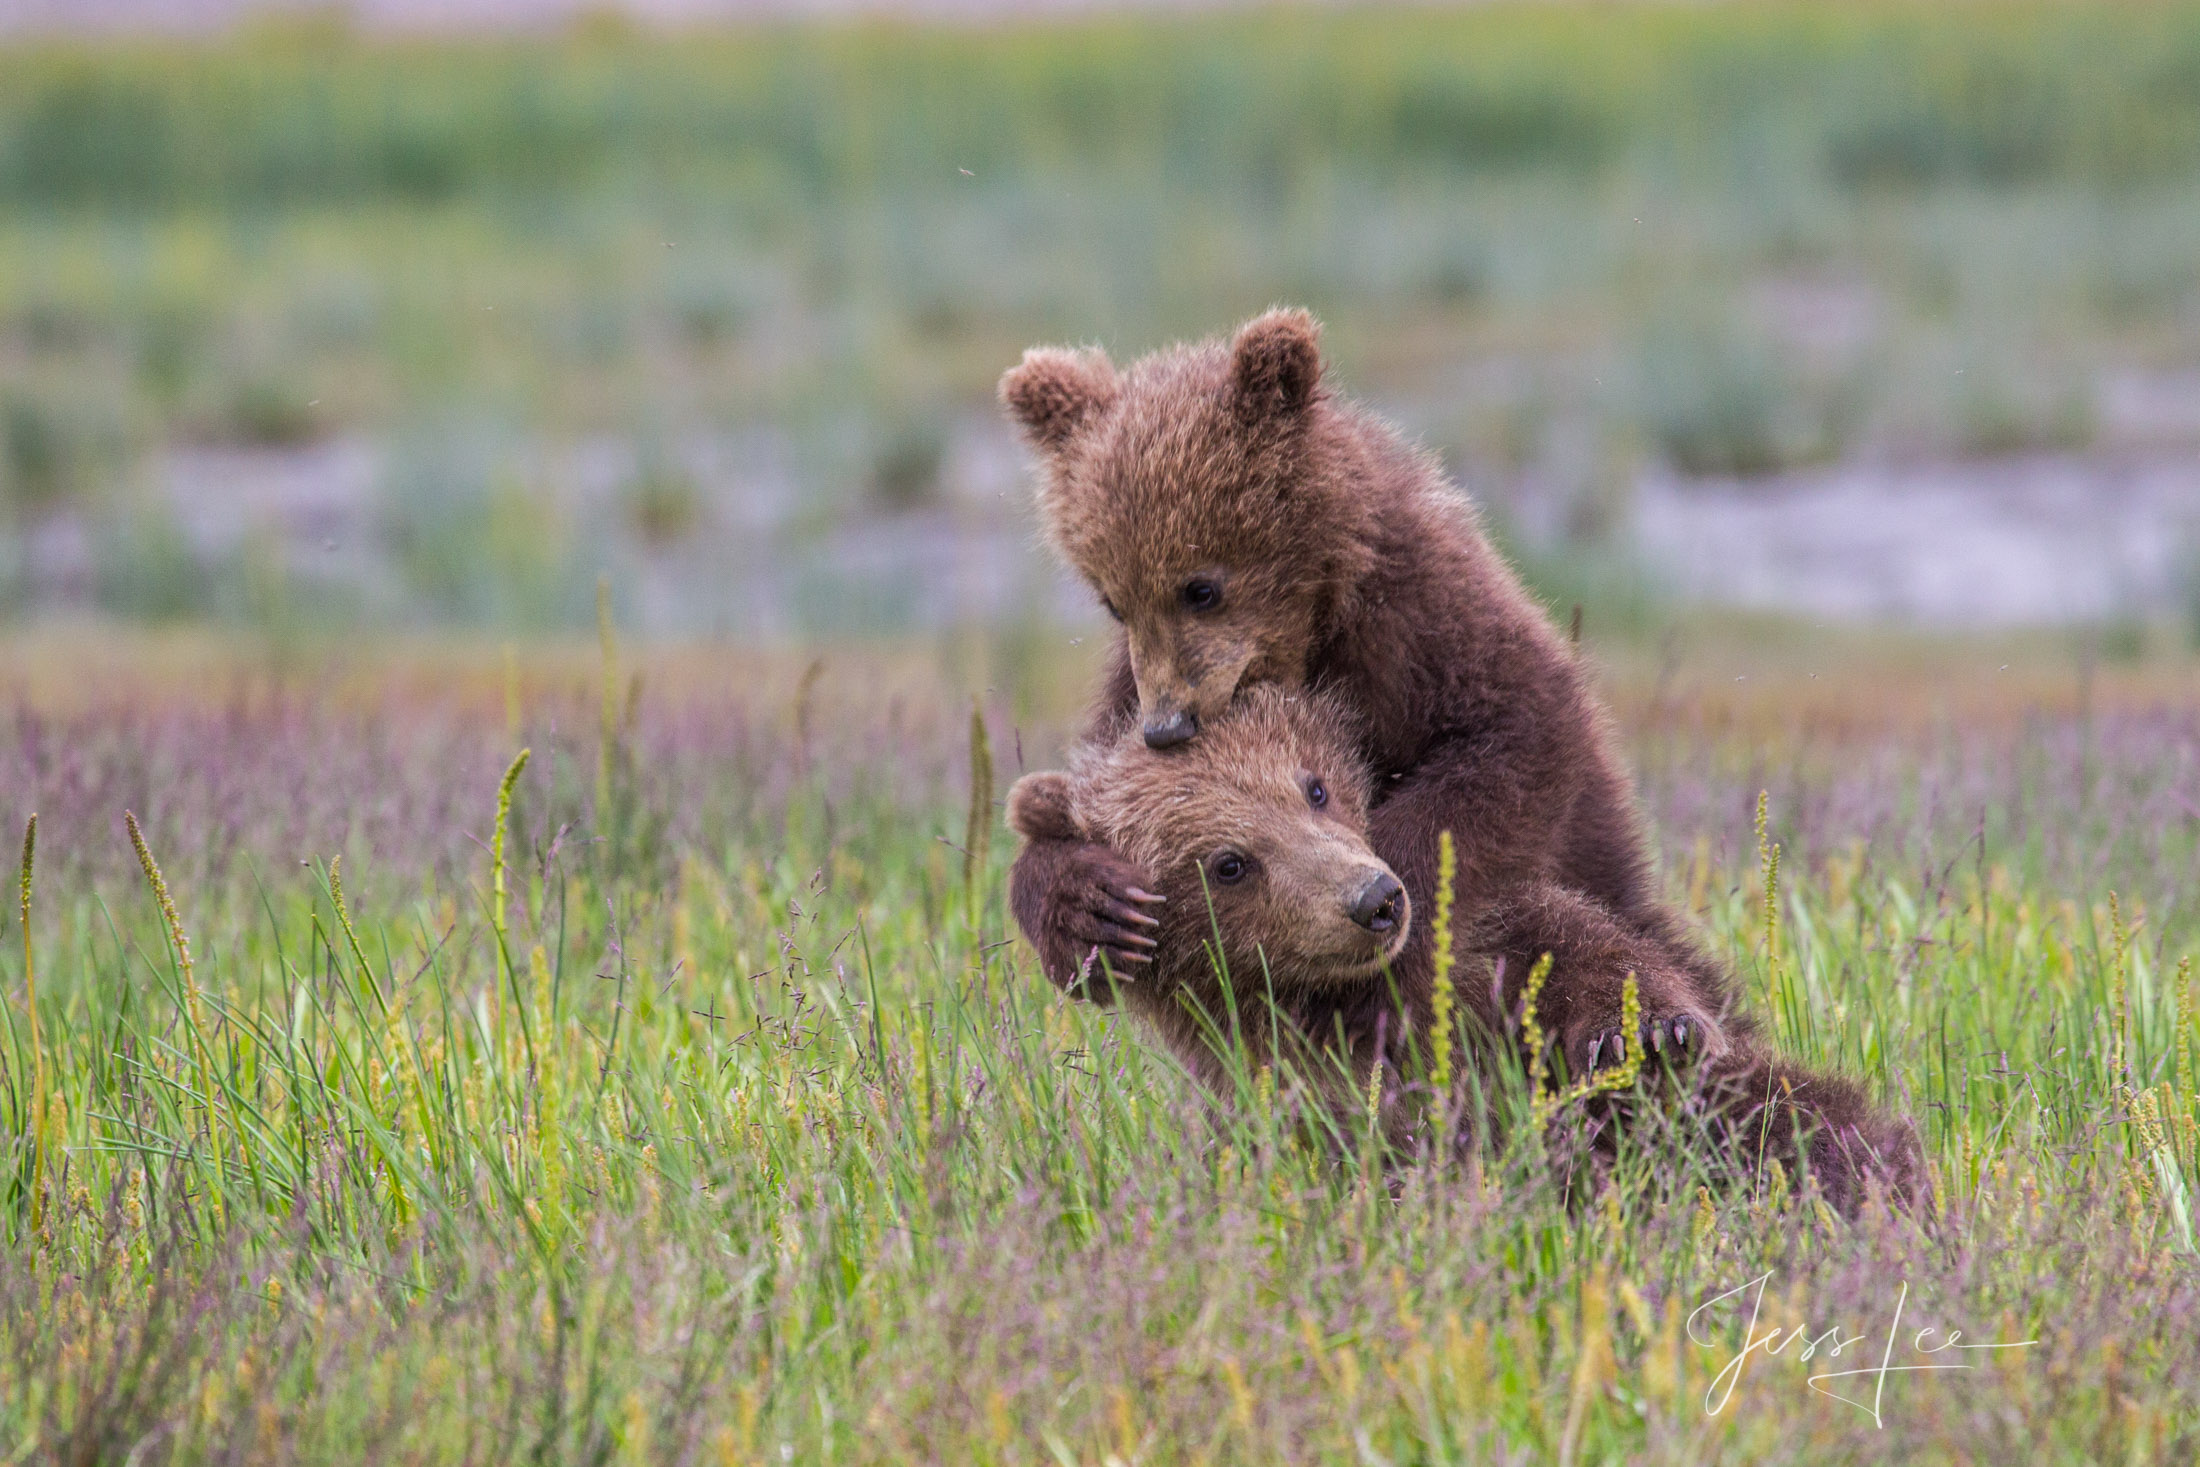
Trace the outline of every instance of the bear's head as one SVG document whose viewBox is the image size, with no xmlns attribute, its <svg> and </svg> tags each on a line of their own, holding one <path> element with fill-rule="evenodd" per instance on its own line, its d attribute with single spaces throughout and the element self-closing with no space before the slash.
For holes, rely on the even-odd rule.
<svg viewBox="0 0 2200 1467">
<path fill-rule="evenodd" d="M 1042 459 L 1041 516 L 1054 547 L 1093 587 L 1125 630 L 1144 738 L 1155 749 L 1186 741 L 1219 716 L 1242 684 L 1273 682 L 1289 688 L 1304 685 L 1311 651 L 1365 576 L 1372 557 L 1367 472 L 1355 470 L 1346 420 L 1323 391 L 1317 324 L 1304 311 L 1276 309 L 1244 325 L 1233 339 L 1165 349 L 1119 370 L 1098 350 L 1033 349 L 1001 379 L 1001 397 Z"/>
<path fill-rule="evenodd" d="M 1251 687 L 1195 741 L 1181 748 L 1151 750 L 1134 730 L 1111 745 L 1079 750 L 1069 771 L 1026 775 L 1009 792 L 1009 823 L 1028 839 L 1084 838 L 1104 841 L 1144 866 L 1165 898 L 1153 969 L 1129 975 L 1132 989 L 1163 996 L 1181 987 L 1209 988 L 1213 973 L 1205 945 L 1218 935 L 1233 987 L 1245 995 L 1319 992 L 1377 978 L 1405 944 L 1410 906 L 1399 879 L 1367 844 L 1367 783 L 1357 761 L 1352 715 L 1330 698 L 1263 685 Z"/>
</svg>

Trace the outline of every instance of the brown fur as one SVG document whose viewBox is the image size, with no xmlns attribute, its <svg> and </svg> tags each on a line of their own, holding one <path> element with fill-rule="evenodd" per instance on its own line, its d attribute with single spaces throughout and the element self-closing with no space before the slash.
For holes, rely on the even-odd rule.
<svg viewBox="0 0 2200 1467">
<path fill-rule="evenodd" d="M 1332 395 L 1323 382 L 1315 324 L 1303 312 L 1275 311 L 1244 326 L 1232 341 L 1173 348 L 1117 370 L 1100 351 L 1034 350 L 1002 379 L 1002 397 L 1041 454 L 1041 513 L 1050 540 L 1125 624 L 1087 741 L 1107 747 L 1141 726 L 1153 734 L 1214 723 L 1247 685 L 1327 691 L 1356 715 L 1355 755 L 1368 776 L 1371 845 L 1419 902 L 1434 888 L 1438 833 L 1450 829 L 1459 850 L 1461 926 L 1488 935 L 1506 990 L 1477 997 L 1478 1015 L 1493 1024 L 1538 952 L 1571 952 L 1565 991 L 1549 998 L 1568 1062 L 1590 1067 L 1612 1052 L 1625 972 L 1639 973 L 1649 1033 L 1687 1032 L 1712 1051 L 1747 1038 L 1747 1021 L 1731 1012 L 1726 982 L 1657 895 L 1629 780 L 1576 656 L 1485 538 L 1473 510 L 1432 461 L 1372 415 Z M 1095 950 L 1125 971 L 1152 959 L 1150 875 L 1130 853 L 1097 841 L 1033 840 L 1012 874 L 1012 906 L 1054 981 L 1104 1002 L 1107 988 L 1087 982 Z M 1201 611 L 1186 602 L 1195 581 L 1219 588 L 1219 605 Z"/>
<path fill-rule="evenodd" d="M 1248 689 L 1222 721 L 1219 733 L 1164 754 L 1147 749 L 1135 733 L 1075 751 L 1070 772 L 1025 776 L 1009 793 L 1009 823 L 1029 841 L 1102 840 L 1140 865 L 1167 901 L 1158 913 L 1157 960 L 1149 967 L 1121 970 L 1113 995 L 1154 1028 L 1195 1074 L 1220 1088 L 1224 1059 L 1209 1042 L 1209 1025 L 1228 1025 L 1231 1015 L 1282 1014 L 1294 1039 L 1314 1034 L 1323 1017 L 1342 1001 L 1361 1040 L 1374 1042 L 1373 1001 L 1412 926 L 1410 901 L 1403 903 L 1391 934 L 1371 934 L 1351 922 L 1348 909 L 1372 878 L 1392 874 L 1365 842 L 1368 791 L 1353 752 L 1349 716 L 1335 703 L 1264 686 Z M 1210 874 L 1216 857 L 1229 851 L 1251 863 L 1249 876 L 1228 886 Z M 1270 1025 L 1259 1021 L 1243 1035 L 1259 1063 L 1276 1059 Z M 1364 1079 L 1376 1060 L 1375 1048 L 1354 1048 L 1355 1072 Z M 1306 791 L 1317 780 L 1327 801 L 1316 809 Z"/>
<path fill-rule="evenodd" d="M 1240 1043 L 1254 1066 L 1295 1059 L 1294 1073 L 1341 1112 L 1359 1107 L 1378 1062 L 1391 1077 L 1412 1073 L 1415 1053 L 1426 1053 L 1433 981 L 1431 945 L 1404 941 L 1422 922 L 1404 905 L 1391 933 L 1371 933 L 1350 918 L 1354 898 L 1387 869 L 1368 843 L 1368 792 L 1357 762 L 1357 720 L 1334 698 L 1252 686 L 1196 741 L 1165 751 L 1149 750 L 1135 731 L 1077 751 L 1070 772 L 1028 775 L 1010 791 L 1009 823 L 1029 841 L 1102 840 L 1145 868 L 1166 900 L 1153 964 L 1118 977 L 1115 992 L 1213 1090 L 1228 1095 L 1231 1050 Z M 1747 1173 L 1767 1157 L 1807 1168 L 1833 1205 L 1853 1211 L 1874 1178 L 1905 1198 L 1921 1194 L 1924 1174 L 1911 1133 L 1877 1114 L 1850 1082 L 1797 1069 L 1744 1042 L 1691 1072 L 1682 1094 L 1700 1112 L 1723 1155 Z M 1655 958 L 1644 941 L 1562 889 L 1541 886 L 1487 912 L 1468 944 L 1513 956 L 1521 932 L 1563 932 L 1538 1009 L 1555 1028 L 1579 968 L 1632 967 Z M 1492 964 L 1470 960 L 1456 971 L 1466 1014 L 1486 1014 L 1494 1024 L 1463 1023 L 1462 1054 L 1518 1036 L 1518 1009 L 1497 994 Z M 1230 885 L 1211 876 L 1220 855 L 1240 857 L 1246 874 Z M 1412 1109 L 1390 1110 L 1396 1141 Z"/>
</svg>

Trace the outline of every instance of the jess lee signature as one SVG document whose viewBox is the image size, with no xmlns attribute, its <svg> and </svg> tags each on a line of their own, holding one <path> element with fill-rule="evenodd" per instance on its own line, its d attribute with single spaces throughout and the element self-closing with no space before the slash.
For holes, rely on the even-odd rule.
<svg viewBox="0 0 2200 1467">
<path fill-rule="evenodd" d="M 1741 1349 L 1726 1361 L 1705 1392 L 1706 1414 L 1718 1415 L 1730 1401 L 1752 1356 L 1779 1357 L 1798 1344 L 1797 1363 L 1839 1359 L 1850 1349 L 1878 1343 L 1878 1363 L 1815 1373 L 1806 1379 L 1810 1389 L 1864 1410 L 1883 1429 L 1882 1406 L 1887 1376 L 1898 1374 L 1969 1370 L 1977 1367 L 1958 1352 L 2012 1350 L 2036 1345 L 2037 1340 L 1967 1344 L 1962 1330 L 1927 1327 L 1914 1331 L 1901 1363 L 1896 1363 L 1897 1343 L 1908 1293 L 1907 1280 L 1901 1283 L 1883 1339 L 1864 1333 L 1846 1335 L 1838 1324 L 1813 1333 L 1809 1324 L 1758 1329 L 1765 1288 L 1772 1276 L 1770 1271 L 1706 1301 L 1688 1316 L 1685 1327 L 1691 1342 L 1708 1349 L 1719 1341 L 1699 1332 L 1699 1320 L 1719 1306 L 1732 1301 L 1737 1314 L 1746 1295 L 1749 1315 Z M 1869 1395 L 1845 1393 L 1856 1387 L 1833 1388 L 1832 1382 L 1869 1381 Z"/>
</svg>

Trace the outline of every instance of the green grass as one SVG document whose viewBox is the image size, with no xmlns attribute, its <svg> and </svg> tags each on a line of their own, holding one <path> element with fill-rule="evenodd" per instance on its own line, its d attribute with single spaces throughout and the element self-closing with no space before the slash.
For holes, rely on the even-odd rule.
<svg viewBox="0 0 2200 1467">
<path fill-rule="evenodd" d="M 1694 166 L 1742 166 L 1767 147 L 1816 160 L 1842 182 L 2023 181 L 2059 176 L 2109 183 L 2184 176 L 2200 163 L 2200 29 L 2189 6 L 1974 5 L 1955 8 L 1879 3 L 1843 9 L 1758 4 L 1730 14 L 1635 6 L 1600 12 L 1514 5 L 1474 13 L 1274 11 L 1251 17 L 1118 18 L 982 28 L 873 23 L 766 27 L 662 40 L 586 26 L 565 38 L 459 44 L 361 42 L 327 25 L 275 26 L 208 44 L 46 44 L 11 57 L 0 189 L 21 203 L 252 208 L 362 198 L 439 201 L 471 193 L 536 194 L 614 176 L 661 185 L 701 174 L 815 194 L 939 176 L 942 170 L 1153 169 L 1229 189 L 1279 190 L 1310 164 L 1349 164 L 1387 172 L 1425 167 L 1596 169 L 1642 149 Z"/>
<path fill-rule="evenodd" d="M 2191 725 L 2104 724 L 2074 772 L 2054 721 L 2017 736 L 1975 850 L 1926 811 L 1944 846 L 1828 812 L 1811 754 L 1769 769 L 1771 838 L 1788 843 L 1770 906 L 1735 779 L 1697 774 L 1742 828 L 1715 827 L 1671 875 L 1789 1053 L 1856 1072 L 1922 1126 L 1939 1195 L 1934 1216 L 1836 1222 L 1784 1192 L 1699 1192 L 1658 1146 L 1629 1155 L 1605 1190 L 1569 1204 L 1552 1178 L 1569 1116 L 1457 1170 L 1306 1142 L 1287 1077 L 1250 1076 L 1219 1113 L 1134 1028 L 1055 996 L 1008 937 L 1002 842 L 958 852 L 995 790 L 966 771 L 1024 758 L 998 707 L 971 755 L 952 699 L 866 712 L 805 676 L 792 706 L 723 701 L 691 682 L 627 701 L 608 677 L 599 738 L 596 698 L 528 672 L 513 709 L 415 696 L 375 714 L 314 713 L 278 685 L 203 714 L 134 697 L 134 710 L 21 716 L 24 783 L 46 802 L 27 949 L 9 918 L 0 1057 L 0 1445 L 11 1460 L 302 1461 L 1464 1461 L 2187 1460 L 2200 1414 L 2200 1279 L 2183 1201 L 2196 1180 L 2194 1037 L 2190 823 L 2166 808 Z M 1899 1357 L 1920 1327 L 2033 1347 L 1973 1356 L 1971 1374 L 1890 1376 L 1879 1418 L 1808 1388 L 1810 1372 L 1874 1364 L 1900 1297 Z M 1769 1272 L 1760 1321 L 1789 1343 L 1754 1359 L 1714 1415 L 1745 1319 L 1715 1298 Z M 1877 787 L 1933 804 L 1935 756 L 1900 742 Z M 175 905 L 170 923 L 107 798 L 139 809 Z M 1865 1337 L 1835 1364 L 1797 1364 L 1800 1326 Z M 512 753 L 508 715 L 534 749 L 501 827 L 497 775 Z M 1704 808 L 1663 765 L 1651 790 L 1662 811 Z M 35 1045 L 24 962 L 36 952 Z M 300 835 L 325 814 L 352 834 Z"/>
</svg>

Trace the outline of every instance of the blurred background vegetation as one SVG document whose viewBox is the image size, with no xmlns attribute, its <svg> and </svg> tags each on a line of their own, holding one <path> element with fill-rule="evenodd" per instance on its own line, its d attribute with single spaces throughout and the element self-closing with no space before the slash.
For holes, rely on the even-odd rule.
<svg viewBox="0 0 2200 1467">
<path fill-rule="evenodd" d="M 937 24 L 869 18 L 666 34 L 599 17 L 527 36 L 370 35 L 319 12 L 192 38 L 20 36 L 0 47 L 0 615 L 202 619 L 294 630 L 455 625 L 525 633 L 585 626 L 598 574 L 611 576 L 626 625 L 652 633 L 792 636 L 1089 617 L 1033 547 L 1019 450 L 990 403 L 995 376 L 1033 340 L 1091 340 L 1126 356 L 1290 300 L 1323 314 L 1340 376 L 1447 457 L 1555 601 L 1586 600 L 1622 622 L 1673 578 L 1634 529 L 1705 481 L 1763 499 L 1846 465 L 1872 476 L 1859 515 L 1899 514 L 1915 465 L 2062 464 L 2081 516 L 2128 478 L 2144 503 L 2098 597 L 2033 611 L 2110 617 L 2139 640 L 2200 627 L 2200 4 L 1751 4 L 1298 10 Z M 1668 542 L 1698 544 L 1698 521 L 1662 511 Z M 1999 494 L 1996 472 L 1959 471 L 1962 495 Z"/>
</svg>

